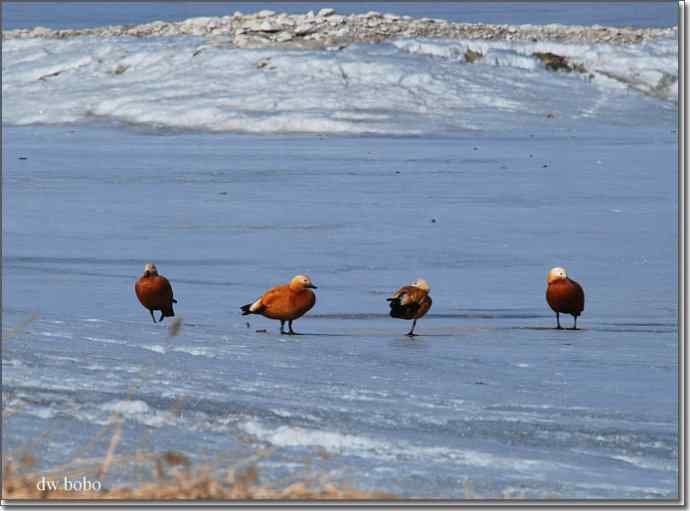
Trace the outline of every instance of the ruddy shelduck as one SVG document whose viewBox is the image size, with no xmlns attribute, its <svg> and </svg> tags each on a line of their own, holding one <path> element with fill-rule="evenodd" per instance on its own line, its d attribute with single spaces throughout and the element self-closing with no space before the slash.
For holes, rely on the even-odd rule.
<svg viewBox="0 0 690 511">
<path fill-rule="evenodd" d="M 241 307 L 242 315 L 258 314 L 271 319 L 280 320 L 280 333 L 284 335 L 284 323 L 288 322 L 288 335 L 295 335 L 292 325 L 293 321 L 301 317 L 313 307 L 316 301 L 316 296 L 312 289 L 318 289 L 307 275 L 298 275 L 293 277 L 289 284 L 275 287 L 265 293 L 253 303 Z"/>
<path fill-rule="evenodd" d="M 396 318 L 408 320 L 413 320 L 413 324 L 407 335 L 411 337 L 415 336 L 414 331 L 417 320 L 424 316 L 432 306 L 432 298 L 429 296 L 430 288 L 426 280 L 419 278 L 410 285 L 402 287 L 397 291 L 388 299 L 390 307 L 390 316 Z"/>
<path fill-rule="evenodd" d="M 573 330 L 577 330 L 577 319 L 584 309 L 585 296 L 583 289 L 580 284 L 568 278 L 565 269 L 559 267 L 555 267 L 548 272 L 547 279 L 546 299 L 548 304 L 556 314 L 557 322 L 557 329 L 561 329 L 559 317 L 559 313 L 571 314 L 574 318 Z"/>
<path fill-rule="evenodd" d="M 174 317 L 173 303 L 178 303 L 173 297 L 173 292 L 172 287 L 168 279 L 158 274 L 156 266 L 152 262 L 145 265 L 143 275 L 135 282 L 135 292 L 137 297 L 143 306 L 149 310 L 154 323 L 156 322 L 154 315 L 155 310 L 161 311 L 160 322 L 166 317 Z"/>
</svg>

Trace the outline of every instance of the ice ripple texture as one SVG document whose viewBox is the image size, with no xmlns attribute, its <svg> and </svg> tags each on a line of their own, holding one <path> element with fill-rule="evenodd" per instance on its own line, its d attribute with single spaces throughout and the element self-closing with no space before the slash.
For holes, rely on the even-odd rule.
<svg viewBox="0 0 690 511">
<path fill-rule="evenodd" d="M 676 39 L 664 38 L 633 45 L 419 39 L 404 39 L 378 45 L 354 45 L 339 51 L 314 51 L 279 49 L 240 49 L 191 36 L 145 40 L 127 37 L 81 37 L 69 40 L 28 39 L 3 41 L 3 120 L 6 125 L 60 124 L 98 121 L 163 129 L 216 132 L 417 135 L 455 133 L 470 130 L 498 130 L 533 125 L 557 116 L 565 125 L 591 119 L 626 125 L 654 122 L 665 123 L 675 114 L 678 76 Z M 585 67 L 586 72 L 550 72 L 534 52 L 553 52 Z M 471 64 L 463 57 L 468 48 L 484 56 Z"/>
</svg>

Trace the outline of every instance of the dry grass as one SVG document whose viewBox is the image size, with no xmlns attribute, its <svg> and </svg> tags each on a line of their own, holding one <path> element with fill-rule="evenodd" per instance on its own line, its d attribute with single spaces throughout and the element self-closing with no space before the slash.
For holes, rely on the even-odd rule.
<svg viewBox="0 0 690 511">
<path fill-rule="evenodd" d="M 69 479 L 81 479 L 83 474 L 103 474 L 103 463 L 96 460 L 77 461 L 69 468 L 62 466 L 55 470 L 27 472 L 25 462 L 33 466 L 33 458 L 7 462 L 3 469 L 2 499 L 17 500 L 65 499 L 72 500 L 94 499 L 119 500 L 337 500 L 388 500 L 396 498 L 388 493 L 360 491 L 341 484 L 334 484 L 322 476 L 308 477 L 281 487 L 260 483 L 257 465 L 253 463 L 240 469 L 235 466 L 228 467 L 226 478 L 220 478 L 217 471 L 212 471 L 210 466 L 193 467 L 184 455 L 172 451 L 160 455 L 138 454 L 134 457 L 108 455 L 108 464 L 131 462 L 136 456 L 136 461 L 152 464 L 156 469 L 157 476 L 154 481 L 142 482 L 132 486 L 104 488 L 99 491 L 66 491 L 60 483 L 65 477 Z M 37 484 L 44 477 L 58 481 L 57 490 L 39 489 Z"/>
</svg>

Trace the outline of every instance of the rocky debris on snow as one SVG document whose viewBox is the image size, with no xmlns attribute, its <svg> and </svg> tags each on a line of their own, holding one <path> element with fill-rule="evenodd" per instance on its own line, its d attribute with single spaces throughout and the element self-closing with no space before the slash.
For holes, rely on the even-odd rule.
<svg viewBox="0 0 690 511">
<path fill-rule="evenodd" d="M 473 49 L 468 48 L 465 52 L 464 54 L 464 58 L 466 62 L 471 63 L 475 62 L 476 60 L 480 59 L 484 56 L 481 52 L 472 50 Z"/>
<path fill-rule="evenodd" d="M 178 22 L 157 21 L 140 25 L 54 30 L 43 27 L 2 31 L 3 40 L 23 38 L 42 38 L 63 39 L 84 36 L 111 37 L 127 36 L 131 37 L 192 36 L 230 39 L 234 47 L 278 47 L 311 49 L 347 46 L 356 43 L 378 43 L 395 38 L 416 37 L 481 40 L 550 41 L 569 43 L 587 43 L 602 42 L 614 44 L 629 44 L 676 34 L 678 28 L 626 28 L 598 26 L 530 25 L 499 25 L 453 22 L 440 19 L 416 18 L 372 11 L 365 14 L 339 15 L 334 8 L 322 8 L 317 12 L 311 11 L 302 15 L 288 14 L 265 10 L 252 14 L 244 14 L 238 11 L 231 15 L 220 17 L 197 17 Z M 546 65 L 550 68 L 566 69 L 567 65 L 552 59 Z M 471 62 L 480 57 L 470 50 L 466 55 L 466 61 Z"/>
<path fill-rule="evenodd" d="M 560 71 L 562 70 L 568 72 L 574 71 L 582 73 L 586 72 L 585 67 L 581 64 L 572 62 L 566 57 L 549 52 L 533 52 L 532 56 L 542 61 L 544 64 L 547 70 L 554 71 Z"/>
</svg>

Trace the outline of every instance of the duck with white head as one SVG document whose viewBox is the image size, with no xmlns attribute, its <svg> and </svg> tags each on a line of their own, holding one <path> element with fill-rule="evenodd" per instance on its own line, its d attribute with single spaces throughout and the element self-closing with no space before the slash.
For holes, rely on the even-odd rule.
<svg viewBox="0 0 690 511">
<path fill-rule="evenodd" d="M 546 301 L 551 308 L 556 314 L 557 324 L 557 329 L 561 329 L 559 314 L 571 314 L 574 318 L 572 330 L 577 330 L 577 319 L 584 310 L 585 295 L 583 289 L 580 284 L 568 277 L 564 268 L 560 267 L 555 267 L 548 272 L 547 279 Z"/>
</svg>

